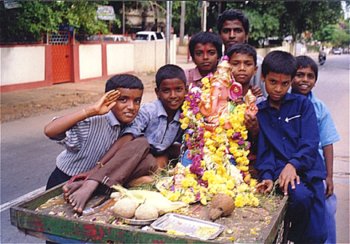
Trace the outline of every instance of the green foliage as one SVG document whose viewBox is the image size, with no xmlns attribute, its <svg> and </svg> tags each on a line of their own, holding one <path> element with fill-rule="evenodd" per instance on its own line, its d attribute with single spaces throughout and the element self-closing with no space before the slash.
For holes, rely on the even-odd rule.
<svg viewBox="0 0 350 244">
<path fill-rule="evenodd" d="M 194 0 L 188 0 L 190 1 L 186 1 L 186 8 L 185 29 L 185 33 L 191 35 L 200 31 L 201 31 L 201 2 Z M 180 23 L 181 1 L 173 1 L 173 7 L 172 11 L 173 15 L 172 22 L 174 29 L 174 33 L 179 33 L 180 25 Z"/>
<path fill-rule="evenodd" d="M 3 4 L 0 4 L 1 37 L 0 42 L 14 42 L 36 41 L 41 39 L 44 34 L 57 32 L 62 25 L 74 27 L 75 33 L 83 35 L 89 35 L 99 33 L 108 33 L 108 24 L 106 21 L 98 20 L 96 16 L 96 12 L 98 4 L 106 4 L 108 1 L 88 1 L 84 0 L 66 1 L 41 1 L 35 0 L 33 1 L 21 1 L 22 7 L 14 9 L 5 9 Z M 120 20 L 115 19 L 114 24 L 120 27 Z"/>
</svg>

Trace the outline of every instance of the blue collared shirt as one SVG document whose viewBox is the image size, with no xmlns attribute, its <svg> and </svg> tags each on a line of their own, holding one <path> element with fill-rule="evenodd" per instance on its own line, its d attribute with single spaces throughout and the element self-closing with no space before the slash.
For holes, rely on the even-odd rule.
<svg viewBox="0 0 350 244">
<path fill-rule="evenodd" d="M 179 117 L 181 112 L 179 109 L 176 113 L 173 120 L 168 123 L 168 116 L 160 100 L 156 100 L 152 102 L 145 104 L 141 107 L 139 112 L 137 116 L 131 125 L 124 130 L 123 134 L 129 133 L 136 137 L 144 135 L 147 139 L 152 148 L 158 153 L 162 152 L 169 148 L 175 141 L 180 131 L 180 126 Z"/>
<path fill-rule="evenodd" d="M 276 180 L 287 163 L 291 163 L 296 169 L 298 174 L 301 178 L 310 182 L 313 177 L 324 179 L 326 175 L 324 165 L 318 152 L 319 136 L 317 121 L 313 104 L 304 96 L 287 93 L 283 99 L 282 103 L 279 110 L 274 108 L 269 105 L 269 99 L 257 105 L 259 110 L 257 115 L 259 123 L 260 131 L 258 139 L 258 148 L 257 161 L 255 167 L 260 173 L 260 180 L 267 179 Z"/>
<path fill-rule="evenodd" d="M 315 97 L 313 93 L 311 91 L 307 96 L 314 106 L 316 114 L 319 131 L 320 139 L 319 148 L 319 152 L 321 155 L 322 159 L 324 159 L 323 151 L 323 147 L 334 143 L 340 140 L 340 137 L 336 129 L 335 125 L 333 121 L 330 113 L 326 106 L 322 101 Z"/>
</svg>

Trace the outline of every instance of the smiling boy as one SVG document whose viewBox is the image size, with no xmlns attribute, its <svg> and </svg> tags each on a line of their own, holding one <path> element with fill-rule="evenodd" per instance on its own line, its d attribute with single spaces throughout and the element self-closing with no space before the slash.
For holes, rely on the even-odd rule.
<svg viewBox="0 0 350 244">
<path fill-rule="evenodd" d="M 143 105 L 132 124 L 123 131 L 123 137 L 118 140 L 123 142 L 122 146 L 116 142 L 100 161 L 100 166 L 96 167 L 88 173 L 85 182 L 75 182 L 64 187 L 65 193 L 65 197 L 71 204 L 78 213 L 82 212 L 88 199 L 99 186 L 110 189 L 114 184 L 129 185 L 137 185 L 153 181 L 151 174 L 155 172 L 158 168 L 164 168 L 167 164 L 169 159 L 178 157 L 180 152 L 180 144 L 175 142 L 181 137 L 182 133 L 180 126 L 180 120 L 181 107 L 187 92 L 185 72 L 178 66 L 169 64 L 161 67 L 157 72 L 155 92 L 158 98 L 155 102 L 148 103 Z M 145 145 L 144 138 L 148 140 L 149 146 Z M 136 142 L 140 145 L 132 144 Z"/>
<path fill-rule="evenodd" d="M 113 143 L 117 140 L 121 133 L 122 128 L 133 121 L 139 110 L 143 92 L 143 83 L 135 76 L 127 74 L 123 74 L 114 76 L 107 81 L 105 89 L 106 93 L 98 102 L 76 112 L 63 116 L 55 118 L 45 127 L 45 134 L 50 138 L 58 141 L 65 146 L 65 150 L 58 155 L 56 161 L 56 167 L 50 176 L 47 185 L 47 189 L 51 188 L 68 180 L 73 176 L 91 169 L 97 164 L 99 160 L 108 150 Z"/>
<path fill-rule="evenodd" d="M 336 243 L 336 211 L 337 199 L 334 193 L 333 174 L 333 144 L 341 139 L 340 138 L 330 113 L 325 104 L 314 95 L 312 91 L 316 83 L 318 76 L 318 67 L 314 60 L 307 56 L 296 56 L 297 66 L 297 70 L 296 75 L 293 80 L 292 88 L 292 92 L 306 96 L 313 104 L 315 109 L 320 137 L 319 152 L 325 164 L 327 173 L 326 182 L 326 201 L 328 233 L 328 237 L 326 243 Z"/>
<path fill-rule="evenodd" d="M 323 243 L 327 237 L 325 217 L 325 199 L 323 181 L 325 177 L 325 168 L 318 150 L 319 136 L 315 111 L 312 104 L 306 97 L 288 93 L 297 69 L 296 59 L 291 54 L 281 51 L 273 51 L 266 56 L 262 65 L 262 75 L 268 95 L 267 100 L 258 104 L 259 111 L 257 115 L 260 131 L 258 137 L 258 152 L 255 167 L 259 172 L 260 182 L 257 186 L 258 191 L 265 193 L 272 192 L 274 182 L 278 179 L 279 187 L 284 194 L 289 196 L 287 214 L 292 223 L 288 239 L 297 243 Z"/>
</svg>

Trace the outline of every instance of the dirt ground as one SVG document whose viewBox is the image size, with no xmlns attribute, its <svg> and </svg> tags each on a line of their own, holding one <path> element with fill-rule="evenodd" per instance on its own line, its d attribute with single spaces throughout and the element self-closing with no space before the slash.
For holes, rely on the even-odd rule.
<svg viewBox="0 0 350 244">
<path fill-rule="evenodd" d="M 100 98 L 104 92 L 105 80 L 93 80 L 95 81 L 90 81 L 74 83 L 65 83 L 57 84 L 47 87 L 37 88 L 33 89 L 1 93 L 1 106 L 0 104 L 1 115 L 0 119 L 1 123 L 7 122 L 23 118 L 29 117 L 79 106 L 85 104 L 92 104 Z M 155 84 L 154 77 L 154 73 L 139 73 L 134 75 L 138 76 L 143 82 L 145 88 L 143 98 L 143 102 L 148 102 L 155 99 L 154 90 Z"/>
</svg>

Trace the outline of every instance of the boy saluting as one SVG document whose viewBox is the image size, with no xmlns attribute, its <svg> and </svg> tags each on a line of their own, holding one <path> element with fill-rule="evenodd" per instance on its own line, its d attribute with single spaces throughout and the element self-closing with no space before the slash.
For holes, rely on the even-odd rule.
<svg viewBox="0 0 350 244">
<path fill-rule="evenodd" d="M 258 152 L 255 167 L 259 172 L 260 183 L 256 186 L 259 192 L 266 193 L 271 192 L 273 188 L 273 182 L 278 179 L 281 191 L 289 197 L 287 214 L 292 224 L 289 234 L 288 239 L 298 243 L 323 243 L 327 237 L 327 229 L 325 219 L 325 198 L 323 181 L 325 177 L 325 168 L 318 150 L 319 136 L 315 111 L 311 102 L 304 96 L 287 93 L 297 70 L 296 60 L 291 54 L 281 51 L 272 51 L 265 57 L 262 66 L 262 75 L 269 98 L 257 105 L 259 110 L 257 114 L 260 131 L 258 137 Z"/>
</svg>

